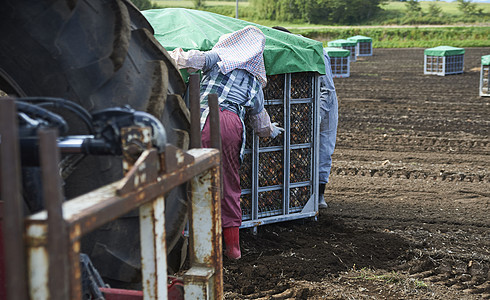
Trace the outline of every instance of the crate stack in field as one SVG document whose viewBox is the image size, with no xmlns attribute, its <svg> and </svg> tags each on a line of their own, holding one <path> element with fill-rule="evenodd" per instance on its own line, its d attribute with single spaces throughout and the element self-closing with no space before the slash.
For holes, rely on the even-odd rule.
<svg viewBox="0 0 490 300">
<path fill-rule="evenodd" d="M 464 55 L 465 51 L 463 48 L 459 48 L 448 46 L 437 46 L 439 47 L 424 49 L 424 74 L 432 75 L 436 75 L 443 76 L 453 74 L 459 74 L 463 73 L 464 67 Z"/>
<path fill-rule="evenodd" d="M 372 39 L 368 37 L 360 35 L 358 35 L 351 37 L 347 38 L 348 41 L 351 41 L 356 43 L 356 56 L 372 56 L 373 52 L 372 43 Z"/>
<path fill-rule="evenodd" d="M 332 74 L 334 78 L 341 78 L 350 76 L 350 51 L 345 49 L 334 47 L 325 47 L 324 49 L 327 53 L 330 59 L 331 68 L 332 70 Z"/>
<path fill-rule="evenodd" d="M 355 63 L 356 59 L 356 48 L 357 44 L 355 41 L 351 41 L 344 39 L 337 39 L 339 40 L 330 41 L 327 43 L 328 47 L 335 47 L 345 49 L 350 51 L 350 61 Z"/>
<path fill-rule="evenodd" d="M 246 149 L 243 162 L 240 171 L 240 178 L 242 190 L 241 200 L 242 216 L 242 228 L 253 227 L 265 224 L 315 216 L 318 211 L 316 204 L 317 191 L 313 187 L 318 186 L 318 149 L 315 145 L 318 135 L 317 98 L 319 86 L 317 72 L 301 72 L 268 76 L 268 82 L 264 91 L 266 102 L 265 106 L 271 118 L 271 122 L 277 122 L 286 130 L 276 138 L 260 138 L 252 133 L 252 129 L 247 125 Z"/>
<path fill-rule="evenodd" d="M 481 70 L 480 75 L 479 94 L 481 96 L 490 96 L 490 55 L 486 55 L 481 57 Z"/>
</svg>

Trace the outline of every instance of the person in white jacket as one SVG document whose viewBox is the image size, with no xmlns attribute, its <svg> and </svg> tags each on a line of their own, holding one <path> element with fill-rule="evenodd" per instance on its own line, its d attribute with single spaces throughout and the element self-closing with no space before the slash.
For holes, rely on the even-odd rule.
<svg viewBox="0 0 490 300">
<path fill-rule="evenodd" d="M 332 155 L 335 149 L 338 121 L 338 102 L 334 84 L 332 71 L 329 57 L 326 51 L 323 49 L 323 56 L 325 67 L 325 75 L 320 76 L 320 130 L 319 153 L 319 183 L 318 192 L 319 196 L 318 201 L 318 206 L 320 209 L 324 209 L 328 207 L 324 197 L 325 187 L 329 180 L 332 163 Z M 288 29 L 280 26 L 273 26 L 274 29 L 286 32 L 291 33 Z"/>
</svg>

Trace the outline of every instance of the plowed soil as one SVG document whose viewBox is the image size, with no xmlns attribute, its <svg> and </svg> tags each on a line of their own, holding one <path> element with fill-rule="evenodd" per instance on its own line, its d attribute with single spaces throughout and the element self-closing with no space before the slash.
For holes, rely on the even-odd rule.
<svg viewBox="0 0 490 300">
<path fill-rule="evenodd" d="M 351 77 L 335 80 L 339 101 L 339 129 L 330 182 L 327 186 L 326 197 L 329 208 L 320 212 L 317 220 L 300 220 L 261 226 L 255 235 L 249 229 L 240 230 L 242 258 L 237 261 L 224 260 L 224 288 L 227 299 L 490 299 L 490 97 L 478 97 L 480 57 L 490 53 L 490 48 L 466 48 L 464 74 L 441 76 L 423 75 L 423 49 L 374 49 L 374 56 L 360 58 L 351 65 Z"/>
</svg>

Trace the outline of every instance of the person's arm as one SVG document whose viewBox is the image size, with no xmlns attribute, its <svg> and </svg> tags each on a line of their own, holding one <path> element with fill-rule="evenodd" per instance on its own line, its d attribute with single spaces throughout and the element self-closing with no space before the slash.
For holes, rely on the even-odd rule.
<svg viewBox="0 0 490 300">
<path fill-rule="evenodd" d="M 205 52 L 205 63 L 203 68 L 202 69 L 203 72 L 206 72 L 212 69 L 217 63 L 220 59 L 217 53 L 213 51 L 207 51 L 209 52 Z"/>
<path fill-rule="evenodd" d="M 172 51 L 168 53 L 173 59 L 177 65 L 179 69 L 188 69 L 192 72 L 199 70 L 207 71 L 215 64 L 220 60 L 217 54 L 211 51 L 204 52 L 206 51 L 193 50 L 185 51 L 181 48 L 177 48 Z"/>
<path fill-rule="evenodd" d="M 269 114 L 268 113 L 264 106 L 264 94 L 261 88 L 254 103 L 254 107 L 250 111 L 250 119 L 251 125 L 255 132 L 259 137 L 269 137 L 269 136 L 274 138 L 284 130 L 276 125 L 278 123 L 271 123 Z"/>
</svg>

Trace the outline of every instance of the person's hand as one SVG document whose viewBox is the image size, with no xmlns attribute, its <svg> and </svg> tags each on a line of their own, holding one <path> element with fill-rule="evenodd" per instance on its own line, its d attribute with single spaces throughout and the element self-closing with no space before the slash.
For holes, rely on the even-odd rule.
<svg viewBox="0 0 490 300">
<path fill-rule="evenodd" d="M 279 123 L 275 122 L 271 124 L 272 128 L 272 130 L 271 137 L 274 138 L 276 137 L 281 133 L 285 131 L 286 130 L 282 128 L 277 126 L 278 124 Z"/>
</svg>

